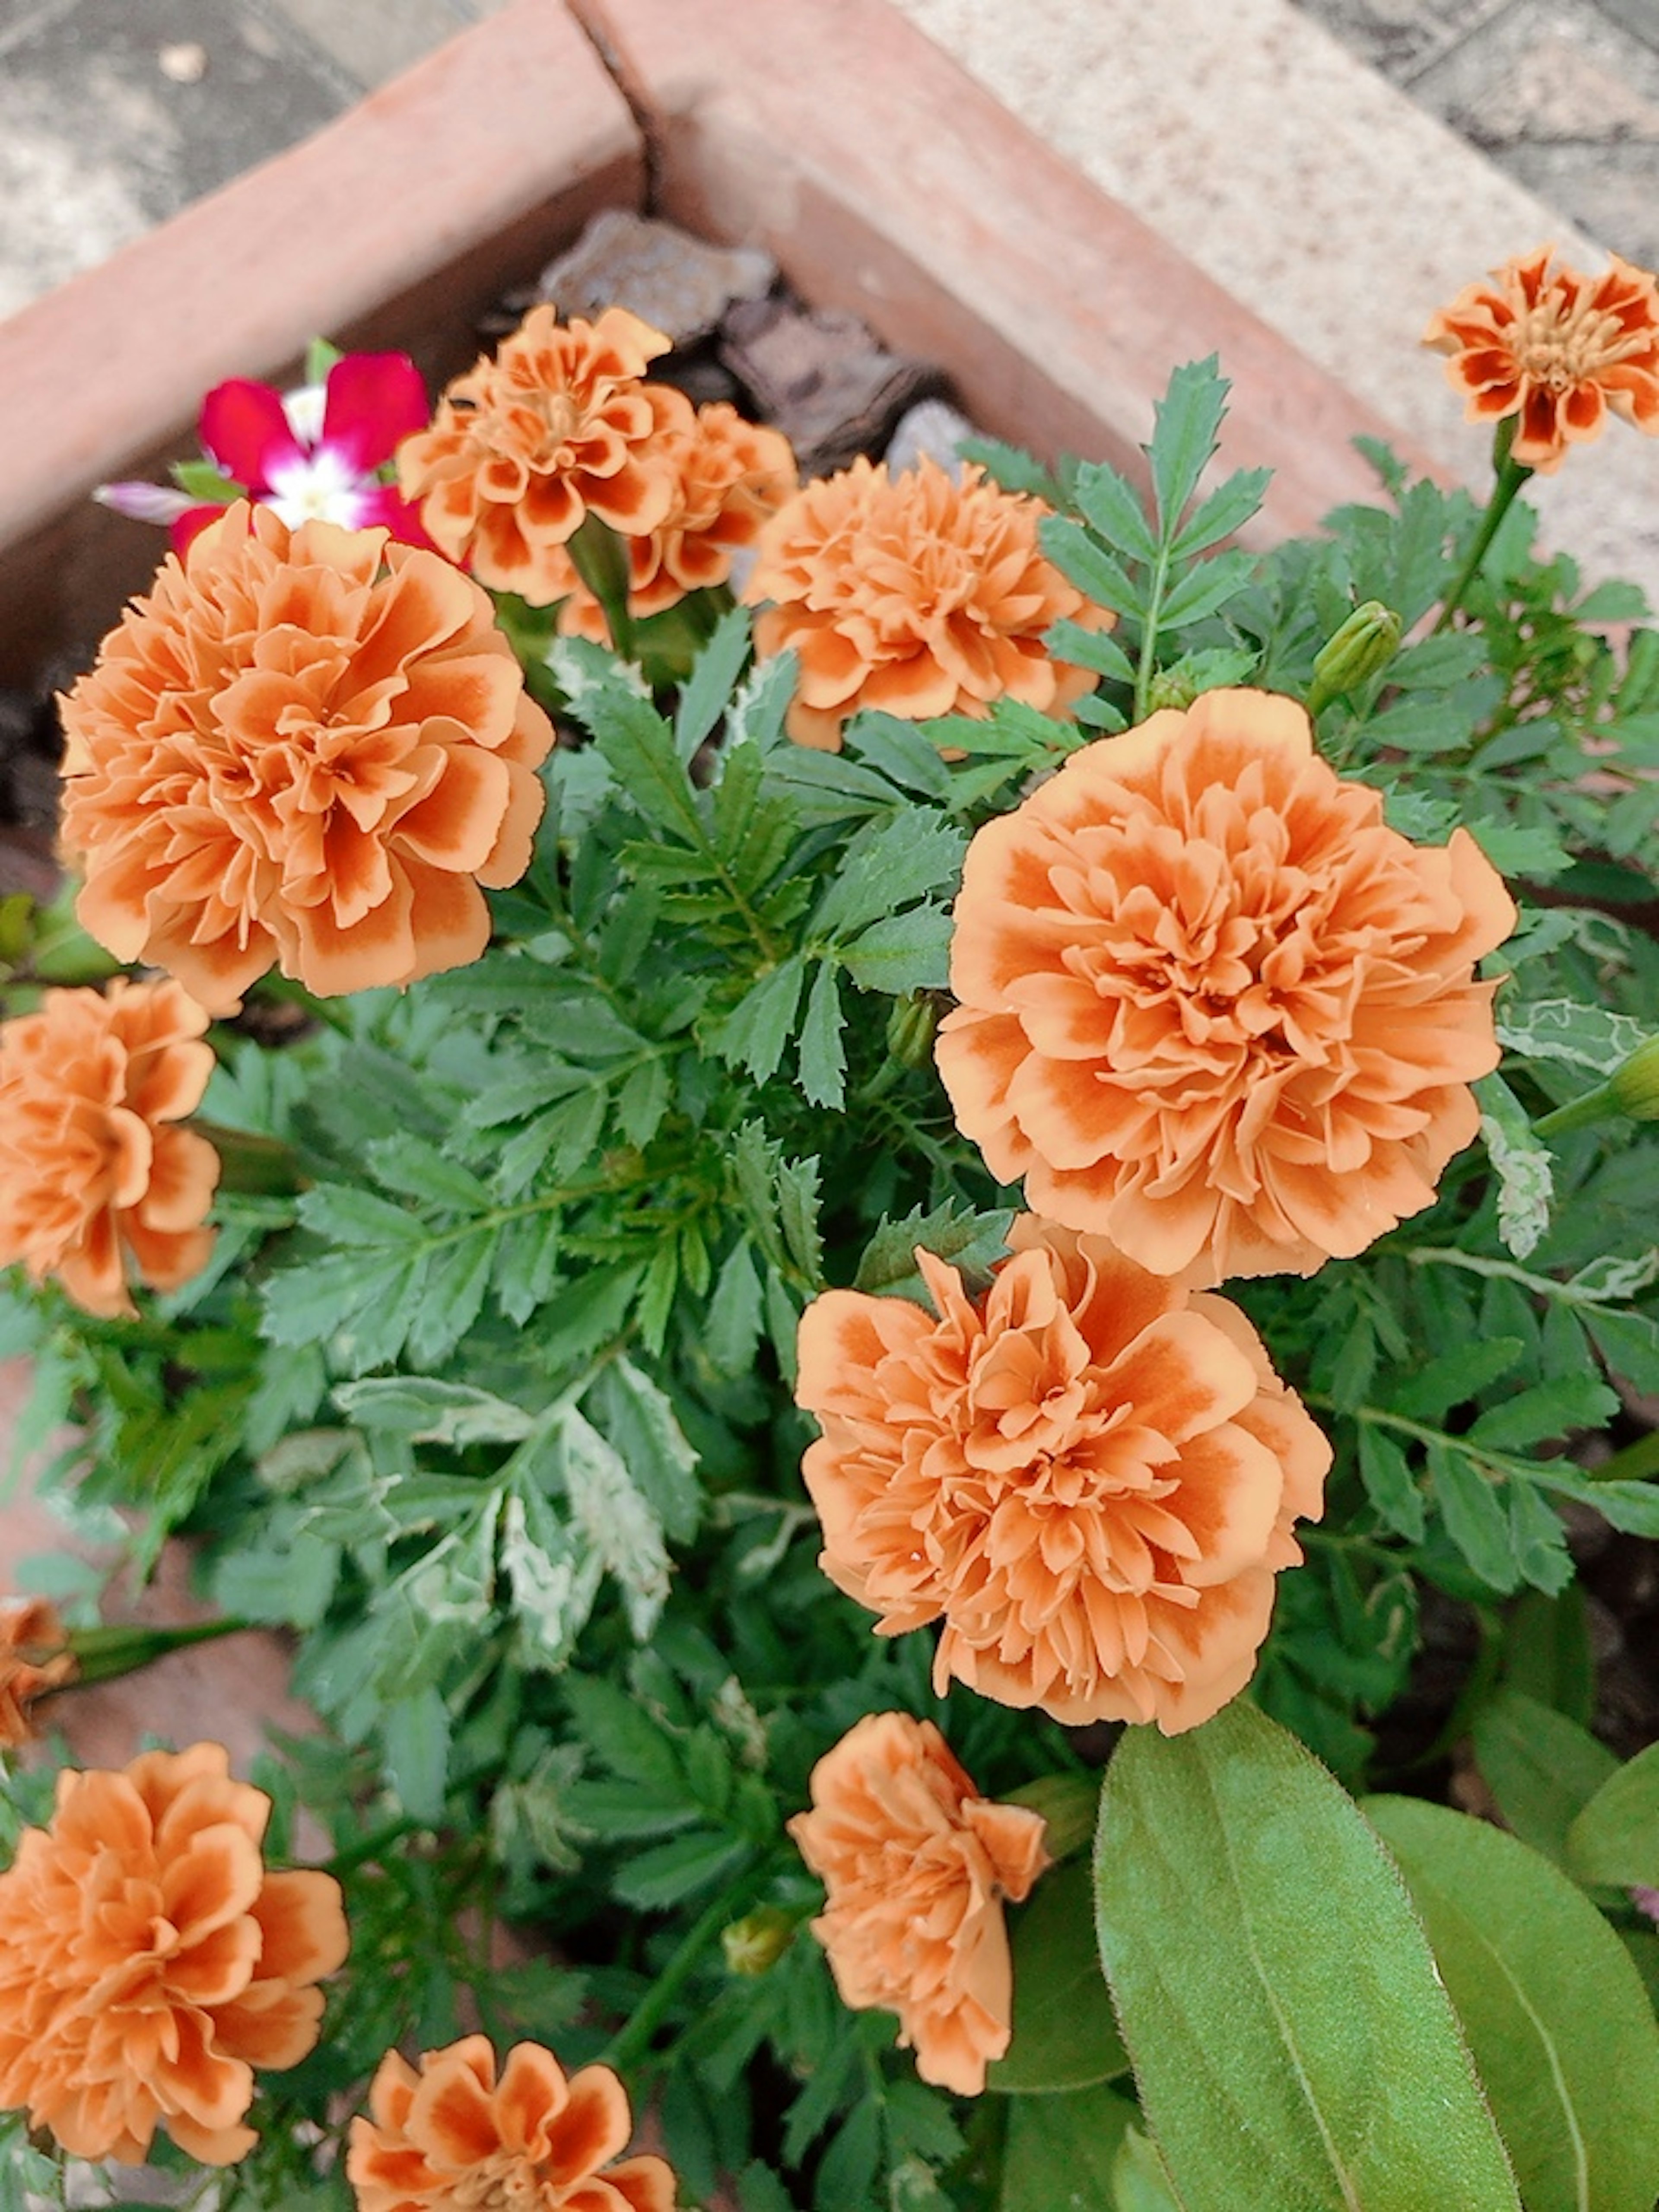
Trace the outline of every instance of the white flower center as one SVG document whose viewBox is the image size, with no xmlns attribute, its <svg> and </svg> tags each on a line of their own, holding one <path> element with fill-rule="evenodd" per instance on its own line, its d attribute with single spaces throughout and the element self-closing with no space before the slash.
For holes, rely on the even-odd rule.
<svg viewBox="0 0 1659 2212">
<path fill-rule="evenodd" d="M 271 469 L 269 492 L 264 501 L 292 529 L 312 519 L 331 521 L 349 529 L 359 526 L 367 505 L 365 493 L 372 488 L 336 449 L 322 447 L 298 459 Z"/>
</svg>

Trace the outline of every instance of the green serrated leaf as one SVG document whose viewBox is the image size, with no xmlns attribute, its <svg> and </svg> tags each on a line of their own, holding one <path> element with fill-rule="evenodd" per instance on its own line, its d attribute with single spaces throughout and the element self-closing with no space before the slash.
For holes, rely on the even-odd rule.
<svg viewBox="0 0 1659 2212">
<path fill-rule="evenodd" d="M 1501 1077 L 1494 1073 L 1483 1078 L 1473 1087 L 1481 1110 L 1480 1131 L 1498 1182 L 1498 1212 L 1499 1233 L 1505 1246 L 1518 1257 L 1527 1257 L 1547 1233 L 1553 1195 L 1553 1152 L 1534 1135 L 1528 1111 Z"/>
<path fill-rule="evenodd" d="M 1123 476 L 1106 464 L 1085 462 L 1079 466 L 1073 487 L 1073 501 L 1079 513 L 1112 550 L 1148 566 L 1158 558 L 1158 542 L 1147 517 L 1139 495 Z"/>
<path fill-rule="evenodd" d="M 586 1400 L 595 1419 L 623 1461 L 630 1476 L 667 1535 L 678 1542 L 690 1541 L 701 1521 L 705 1500 L 698 1477 L 698 1455 L 685 1435 L 669 1398 L 659 1383 L 626 1357 L 606 1363 Z"/>
<path fill-rule="evenodd" d="M 845 1022 L 835 962 L 827 958 L 818 963 L 809 996 L 799 1042 L 800 1085 L 810 1103 L 838 1111 L 844 1101 L 846 1057 L 841 1037 Z"/>
<path fill-rule="evenodd" d="M 918 900 L 956 889 L 967 843 L 966 832 L 926 806 L 907 806 L 858 832 L 848 846 L 836 874 L 811 915 L 808 931 L 815 941 L 833 945 L 853 937 L 872 923 Z"/>
<path fill-rule="evenodd" d="M 765 1082 L 775 1073 L 794 1029 L 799 1004 L 805 979 L 805 963 L 801 955 L 796 953 L 759 978 L 719 1025 L 709 1041 L 722 1059 L 746 1066 L 759 1081 Z"/>
<path fill-rule="evenodd" d="M 1172 1738 L 1131 1729 L 1107 1770 L 1095 1864 L 1100 1945 L 1146 2117 L 1182 2203 L 1233 2212 L 1420 2212 L 1440 2205 L 1466 2212 L 1519 2212 L 1520 2200 L 1427 1944 L 1395 1870 L 1351 1799 L 1292 1737 L 1240 1700 L 1199 1728 Z"/>
<path fill-rule="evenodd" d="M 1176 579 L 1160 604 L 1158 611 L 1160 629 L 1165 631 L 1196 623 L 1216 611 L 1243 588 L 1256 568 L 1255 556 L 1241 551 L 1224 551 L 1199 562 Z"/>
<path fill-rule="evenodd" d="M 949 1262 L 970 1279 L 985 1276 L 1006 1251 L 1006 1238 L 1014 1217 L 1010 1208 L 981 1213 L 949 1201 L 928 1212 L 917 1206 L 898 1220 L 884 1218 L 865 1249 L 854 1284 L 857 1290 L 876 1295 L 897 1295 L 919 1301 L 926 1294 L 914 1255 L 918 1246 Z"/>
<path fill-rule="evenodd" d="M 1499 1493 L 1480 1465 L 1449 1440 L 1437 1440 L 1428 1446 L 1428 1465 L 1436 1498 L 1449 1534 L 1474 1572 L 1492 1589 L 1504 1594 L 1514 1590 L 1522 1579 L 1513 1543 L 1510 1522 Z"/>
<path fill-rule="evenodd" d="M 478 1443 L 518 1443 L 532 1432 L 535 1419 L 522 1408 L 474 1386 L 425 1377 L 397 1376 L 338 1384 L 332 1394 L 339 1408 L 358 1425 L 459 1448 Z"/>
<path fill-rule="evenodd" d="M 750 1855 L 750 1845 L 724 1832 L 698 1830 L 636 1856 L 617 1876 L 613 1887 L 620 1900 L 643 1911 L 661 1911 L 735 1874 Z"/>
<path fill-rule="evenodd" d="M 1145 613 L 1147 602 L 1145 585 L 1132 580 L 1121 565 L 1084 526 L 1062 515 L 1044 516 L 1038 527 L 1039 544 L 1047 557 L 1094 604 L 1136 618 Z"/>
<path fill-rule="evenodd" d="M 1173 541 L 1182 514 L 1195 490 L 1203 471 L 1214 453 L 1231 384 L 1218 374 L 1216 356 L 1185 364 L 1174 370 L 1164 398 L 1155 404 L 1155 430 L 1147 452 L 1152 468 L 1161 538 L 1166 544 Z"/>
<path fill-rule="evenodd" d="M 763 1292 L 752 1238 L 745 1236 L 736 1244 L 720 1267 L 705 1318 L 702 1347 L 717 1372 L 731 1377 L 743 1374 L 750 1370 L 763 1328 Z"/>
<path fill-rule="evenodd" d="M 1552 1060 L 1607 1076 L 1645 1039 L 1641 1023 L 1607 1008 L 1560 998 L 1504 1006 L 1496 1021 L 1498 1038 L 1504 1048 L 1528 1058 Z"/>
<path fill-rule="evenodd" d="M 1170 544 L 1171 557 L 1177 561 L 1188 560 L 1237 531 L 1259 511 L 1272 478 L 1272 470 L 1262 468 L 1236 471 L 1199 504 Z"/>
<path fill-rule="evenodd" d="M 840 948 L 842 961 L 850 979 L 859 988 L 896 998 L 921 990 L 942 990 L 948 986 L 949 950 L 954 926 L 949 909 L 929 902 L 877 921 Z"/>
<path fill-rule="evenodd" d="M 1362 1477 L 1370 1501 L 1385 1524 L 1414 1543 L 1421 1540 L 1427 1527 L 1425 1502 L 1402 1448 L 1376 1424 L 1363 1421 L 1358 1429 L 1359 1461 Z"/>
<path fill-rule="evenodd" d="M 747 610 L 739 606 L 727 610 L 698 653 L 690 673 L 681 689 L 674 721 L 674 745 L 681 761 L 688 764 L 719 722 L 748 657 L 750 642 L 750 618 Z"/>
</svg>

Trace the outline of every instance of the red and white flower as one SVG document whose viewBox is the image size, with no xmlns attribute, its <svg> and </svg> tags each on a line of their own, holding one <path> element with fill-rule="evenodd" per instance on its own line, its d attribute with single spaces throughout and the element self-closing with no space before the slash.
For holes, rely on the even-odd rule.
<svg viewBox="0 0 1659 2212">
<path fill-rule="evenodd" d="M 189 490 L 142 482 L 104 484 L 94 495 L 100 502 L 135 519 L 168 525 L 175 550 L 180 550 L 238 496 L 271 507 L 292 530 L 313 519 L 352 529 L 381 525 L 404 543 L 431 544 L 416 511 L 382 476 L 402 440 L 428 425 L 430 409 L 423 380 L 406 355 L 346 354 L 335 362 L 322 383 L 308 383 L 284 394 L 264 384 L 235 378 L 215 386 L 204 401 L 199 426 L 204 452 L 225 481 L 224 497 L 207 500 Z"/>
</svg>

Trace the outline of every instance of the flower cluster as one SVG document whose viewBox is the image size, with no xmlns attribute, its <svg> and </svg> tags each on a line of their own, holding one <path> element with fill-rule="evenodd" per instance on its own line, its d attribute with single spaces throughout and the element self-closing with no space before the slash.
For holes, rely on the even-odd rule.
<svg viewBox="0 0 1659 2212">
<path fill-rule="evenodd" d="M 0 1024 L 0 1266 L 20 1261 L 36 1282 L 51 1276 L 85 1310 L 101 1316 L 131 1315 L 129 1276 L 161 1290 L 181 1285 L 206 1265 L 215 1233 L 204 1224 L 221 1171 L 218 1154 L 206 1138 L 178 1125 L 199 1105 L 215 1063 L 204 1010 L 176 982 L 133 983 L 117 978 L 104 994 L 89 988 L 50 990 L 37 1012 Z"/>
<path fill-rule="evenodd" d="M 485 2037 L 474 2035 L 422 2057 L 418 2074 L 396 2051 L 386 2053 L 370 2087 L 370 2115 L 352 2120 L 346 2170 L 360 2212 L 458 2212 L 460 2206 L 526 2212 L 674 2212 L 676 2189 L 672 2169 L 653 2154 L 618 2159 L 634 2130 L 628 2097 L 615 2073 L 604 2065 L 586 2066 L 568 2079 L 550 2051 L 532 2043 L 515 2045 L 497 2076 L 495 2051 Z"/>
<path fill-rule="evenodd" d="M 236 507 L 163 567 L 150 596 L 129 610 L 93 669 L 61 702 L 66 732 L 62 842 L 86 874 L 76 910 L 83 927 L 118 957 L 167 967 L 213 1012 L 227 1012 L 273 963 L 324 996 L 397 983 L 477 959 L 489 939 L 490 920 L 481 887 L 513 884 L 526 869 L 544 796 L 535 772 L 554 736 L 481 589 L 438 554 L 316 521 L 292 532 L 271 509 Z"/>
<path fill-rule="evenodd" d="M 666 521 L 681 496 L 680 444 L 696 434 L 690 403 L 674 387 L 643 382 L 647 364 L 669 349 L 669 340 L 622 308 L 561 325 L 551 306 L 532 307 L 520 328 L 446 390 L 429 428 L 404 442 L 397 459 L 403 495 L 418 503 L 423 525 L 436 544 L 490 588 L 514 592 L 535 606 L 549 605 L 570 587 L 564 548 L 590 515 L 625 537 L 646 536 Z"/>
<path fill-rule="evenodd" d="M 759 657 L 794 650 L 801 666 L 787 728 L 799 744 L 838 751 L 846 720 L 865 708 L 916 720 L 957 713 L 982 716 L 996 699 L 1012 699 L 1044 712 L 1061 712 L 1096 683 L 1092 672 L 1054 659 L 1043 642 L 1046 630 L 1062 617 L 1094 629 L 1109 627 L 1114 617 L 1091 604 L 1038 550 L 1037 524 L 1046 511 L 1037 500 L 1000 489 L 975 465 L 964 468 L 959 481 L 925 456 L 914 469 L 890 477 L 885 466 L 860 459 L 839 475 L 808 484 L 765 526 L 743 598 L 762 606 L 754 631 Z"/>
<path fill-rule="evenodd" d="M 185 2152 L 211 2166 L 242 2159 L 257 2139 L 243 2120 L 254 2090 L 253 2069 L 294 2066 L 315 2044 L 324 2001 L 316 1984 L 342 1965 L 349 1946 L 337 1883 L 320 1872 L 267 1873 L 260 1849 L 270 1804 L 262 1792 L 231 1779 L 223 1748 L 203 1742 L 183 1753 L 147 1752 L 122 1770 L 63 1773 L 50 1826 L 27 1830 L 0 1884 L 0 2108 L 21 2108 L 75 2157 L 143 2160 L 159 2124 Z"/>
<path fill-rule="evenodd" d="M 788 1828 L 808 1866 L 826 1882 L 827 1907 L 812 1928 L 826 1949 L 841 1996 L 851 2008 L 880 2007 L 898 2013 L 902 2043 L 915 2048 L 921 2077 L 968 2096 L 984 2088 L 987 2065 L 1007 2051 L 1012 2014 L 1012 1968 L 1001 1900 L 1022 1901 L 1047 1863 L 1042 1817 L 1029 1808 L 982 1799 L 933 1723 L 887 1711 L 860 1720 L 815 1767 L 811 1780 L 811 1808 L 792 1820 Z"/>
</svg>

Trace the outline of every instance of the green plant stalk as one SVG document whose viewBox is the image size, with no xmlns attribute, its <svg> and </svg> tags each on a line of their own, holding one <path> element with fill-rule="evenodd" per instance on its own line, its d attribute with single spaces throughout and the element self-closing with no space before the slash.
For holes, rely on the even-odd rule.
<svg viewBox="0 0 1659 2212">
<path fill-rule="evenodd" d="M 292 1005 L 321 1024 L 348 1037 L 353 1034 L 351 1022 L 342 1010 L 313 994 L 295 979 L 273 969 L 250 987 L 250 994 Z"/>
<path fill-rule="evenodd" d="M 239 1617 L 228 1616 L 215 1620 L 172 1627 L 113 1625 L 69 1631 L 64 1645 L 76 1657 L 77 1671 L 74 1681 L 63 1686 L 70 1689 L 128 1674 L 176 1650 L 246 1631 L 254 1625 Z"/>
<path fill-rule="evenodd" d="M 1601 1085 L 1533 1122 L 1534 1134 L 1546 1139 L 1581 1128 L 1623 1111 L 1610 1082 Z"/>
<path fill-rule="evenodd" d="M 1449 628 L 1461 606 L 1463 596 L 1474 579 L 1511 504 L 1534 471 L 1513 460 L 1511 453 L 1517 419 L 1510 416 L 1498 424 L 1493 443 L 1494 485 L 1468 555 L 1446 596 L 1434 629 L 1437 635 Z"/>
<path fill-rule="evenodd" d="M 599 603 L 606 619 L 613 647 L 624 660 L 635 658 L 634 627 L 629 608 L 629 556 L 623 538 L 597 515 L 590 512 L 565 545 L 579 576 Z"/>
<path fill-rule="evenodd" d="M 1587 1479 L 1593 1483 L 1646 1480 L 1659 1475 L 1659 1431 L 1651 1431 L 1597 1466 L 1584 1469 Z"/>
<path fill-rule="evenodd" d="M 213 1145 L 221 1159 L 220 1190 L 247 1195 L 293 1195 L 307 1187 L 310 1180 L 301 1170 L 293 1150 L 278 1138 L 226 1127 L 199 1117 L 191 1117 L 188 1126 Z"/>
<path fill-rule="evenodd" d="M 728 1923 L 760 1886 L 765 1869 L 751 1864 L 710 1903 L 692 1925 L 632 2014 L 601 2055 L 602 2062 L 623 2075 L 646 2055 L 652 2037 L 666 2016 L 680 1990 Z"/>
</svg>

